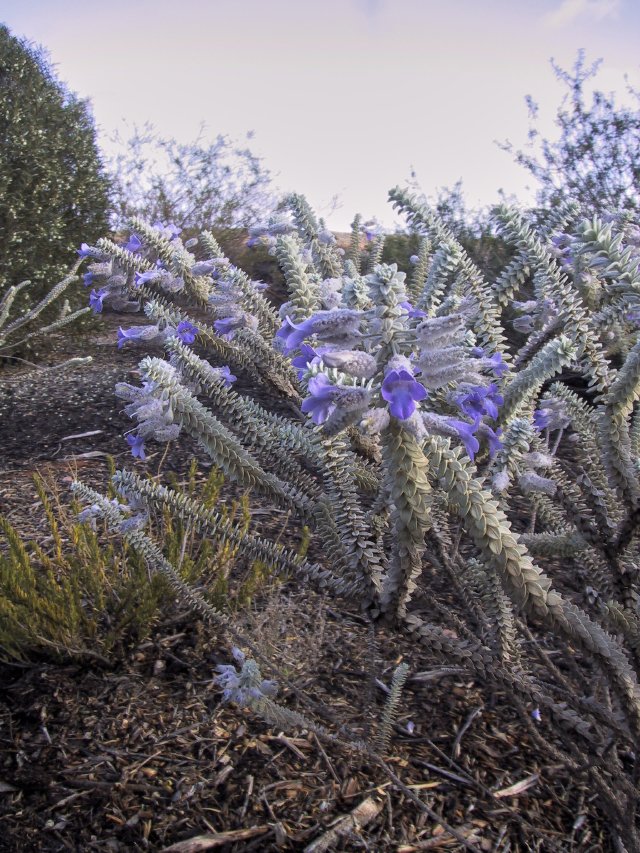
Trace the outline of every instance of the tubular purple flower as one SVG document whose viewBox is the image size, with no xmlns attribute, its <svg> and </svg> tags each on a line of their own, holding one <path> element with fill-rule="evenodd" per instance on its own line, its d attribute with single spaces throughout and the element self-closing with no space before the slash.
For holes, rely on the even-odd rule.
<svg viewBox="0 0 640 853">
<path fill-rule="evenodd" d="M 508 366 L 504 361 L 500 352 L 496 352 L 490 357 L 483 359 L 483 366 L 489 367 L 497 378 L 501 378 L 508 370 Z"/>
<path fill-rule="evenodd" d="M 415 380 L 409 359 L 399 357 L 391 360 L 381 387 L 381 395 L 389 404 L 389 409 L 392 415 L 401 420 L 405 420 L 411 416 L 416 409 L 416 403 L 426 398 L 428 393 L 424 386 Z"/>
<path fill-rule="evenodd" d="M 333 401 L 333 393 L 336 387 L 330 383 L 329 377 L 324 374 L 320 373 L 310 379 L 308 385 L 308 389 L 311 396 L 303 400 L 301 408 L 305 414 L 310 414 L 314 423 L 318 425 L 324 423 L 337 407 Z"/>
<path fill-rule="evenodd" d="M 534 413 L 533 418 L 534 428 L 540 432 L 549 427 L 551 422 L 551 413 L 545 409 L 537 409 Z"/>
<path fill-rule="evenodd" d="M 151 226 L 160 231 L 162 236 L 167 240 L 171 240 L 179 236 L 182 231 L 183 230 L 171 222 L 164 225 L 161 221 L 157 221 Z"/>
<path fill-rule="evenodd" d="M 384 234 L 384 230 L 382 226 L 375 220 L 370 220 L 364 224 L 364 233 L 367 241 L 369 242 L 376 238 L 381 236 Z"/>
<path fill-rule="evenodd" d="M 134 434 L 128 434 L 126 439 L 131 449 L 132 456 L 145 460 L 146 457 L 144 449 L 144 440 L 141 436 Z"/>
<path fill-rule="evenodd" d="M 105 256 L 103 252 L 96 247 L 91 246 L 86 243 L 82 243 L 80 249 L 77 250 L 78 256 L 83 259 L 89 257 L 94 258 L 100 260 L 104 260 Z"/>
<path fill-rule="evenodd" d="M 216 320 L 213 325 L 217 333 L 222 337 L 228 340 L 232 340 L 237 330 L 244 328 L 257 328 L 257 320 L 252 316 L 242 311 L 237 314 Z"/>
<path fill-rule="evenodd" d="M 220 674 L 213 681 L 223 688 L 223 702 L 232 701 L 241 706 L 250 705 L 252 700 L 259 700 L 265 697 L 274 697 L 277 693 L 277 685 L 273 680 L 261 680 L 259 669 L 253 660 L 245 660 L 240 650 L 234 649 L 234 656 L 242 668 L 239 672 L 234 665 L 218 665 L 216 668 Z"/>
<path fill-rule="evenodd" d="M 319 363 L 320 357 L 314 348 L 306 344 L 301 344 L 300 348 L 301 354 L 291 360 L 291 364 L 298 369 L 298 378 L 301 379 L 306 371 L 307 371 L 310 365 Z"/>
<path fill-rule="evenodd" d="M 87 287 L 91 286 L 93 282 L 95 275 L 91 272 L 87 272 L 83 274 L 83 284 L 86 288 Z"/>
<path fill-rule="evenodd" d="M 412 305 L 409 301 L 404 301 L 397 304 L 407 312 L 407 314 L 410 319 L 417 318 L 423 318 L 427 316 L 426 312 L 418 309 L 414 309 Z"/>
<path fill-rule="evenodd" d="M 105 297 L 109 294 L 109 290 L 107 288 L 103 288 L 97 291 L 92 289 L 89 299 L 90 305 L 94 313 L 101 313 L 103 309 L 103 304 Z"/>
<path fill-rule="evenodd" d="M 490 357 L 487 356 L 484 349 L 480 347 L 473 347 L 471 353 L 475 358 L 480 359 L 482 367 L 491 370 L 497 378 L 501 378 L 508 370 L 508 366 L 504 361 L 500 352 L 496 352 Z"/>
<path fill-rule="evenodd" d="M 552 431 L 561 429 L 565 429 L 571 424 L 571 419 L 567 416 L 565 407 L 561 400 L 554 399 L 546 399 L 541 402 L 539 409 L 535 411 L 533 416 L 534 426 L 539 432 L 546 428 Z"/>
<path fill-rule="evenodd" d="M 225 365 L 219 368 L 214 368 L 218 373 L 223 380 L 226 387 L 230 387 L 237 379 L 237 377 L 231 373 L 230 367 Z"/>
<path fill-rule="evenodd" d="M 134 286 L 139 287 L 144 284 L 158 280 L 161 276 L 161 273 L 159 269 L 150 270 L 143 273 L 135 272 L 134 279 Z"/>
<path fill-rule="evenodd" d="M 318 233 L 318 241 L 323 244 L 328 245 L 333 245 L 336 241 L 335 237 L 332 232 L 325 229 Z"/>
<path fill-rule="evenodd" d="M 488 387 L 478 386 L 472 387 L 468 390 L 456 396 L 455 400 L 462 412 L 478 422 L 486 415 L 494 419 L 498 417 L 498 407 L 503 404 L 504 400 L 499 393 L 495 383 L 491 383 Z"/>
<path fill-rule="evenodd" d="M 127 242 L 123 244 L 123 249 L 127 250 L 133 253 L 139 251 L 142 247 L 142 243 L 138 236 L 133 232 Z"/>
<path fill-rule="evenodd" d="M 142 326 L 135 326 L 129 329 L 118 328 L 118 348 L 121 349 L 127 341 L 149 341 L 162 336 L 158 325 L 146 325 Z"/>
<path fill-rule="evenodd" d="M 230 317 L 223 318 L 214 322 L 214 328 L 221 337 L 225 337 L 228 339 L 232 339 L 234 335 L 235 330 L 239 327 L 238 318 Z"/>
<path fill-rule="evenodd" d="M 325 374 L 320 373 L 309 380 L 308 389 L 311 396 L 305 399 L 302 404 L 302 411 L 306 414 L 311 414 L 313 422 L 319 425 L 324 423 L 335 414 L 339 421 L 343 421 L 346 413 L 351 413 L 352 416 L 368 407 L 370 400 L 370 390 L 364 387 L 331 384 L 329 377 Z M 346 419 L 353 422 L 353 416 Z"/>
<path fill-rule="evenodd" d="M 193 276 L 204 276 L 209 275 L 218 268 L 215 260 L 211 259 L 197 262 L 191 267 L 190 272 Z"/>
<path fill-rule="evenodd" d="M 479 449 L 479 443 L 474 434 L 476 428 L 476 424 L 472 424 L 449 417 L 445 418 L 448 424 L 454 428 L 459 438 L 465 447 L 469 459 L 473 462 L 475 455 Z"/>
<path fill-rule="evenodd" d="M 306 320 L 299 324 L 293 323 L 289 316 L 286 316 L 283 324 L 276 334 L 276 340 L 281 341 L 284 354 L 289 354 L 299 348 L 305 338 L 311 335 L 313 326 L 312 318 Z"/>
<path fill-rule="evenodd" d="M 177 337 L 181 340 L 183 344 L 190 344 L 194 342 L 197 334 L 199 333 L 199 329 L 188 321 L 185 320 L 180 322 L 177 327 L 176 332 Z"/>
<path fill-rule="evenodd" d="M 289 316 L 286 316 L 284 324 L 276 334 L 276 339 L 283 341 L 283 353 L 288 354 L 299 348 L 300 344 L 307 338 L 315 335 L 320 339 L 328 342 L 348 337 L 355 338 L 359 336 L 358 327 L 361 321 L 361 312 L 350 309 L 334 309 L 325 311 L 320 311 L 298 324 L 294 323 Z"/>
</svg>

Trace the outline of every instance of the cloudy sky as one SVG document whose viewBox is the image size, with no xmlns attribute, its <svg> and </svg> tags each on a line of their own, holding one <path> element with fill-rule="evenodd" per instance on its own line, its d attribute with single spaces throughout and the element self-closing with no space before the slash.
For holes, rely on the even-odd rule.
<svg viewBox="0 0 640 853">
<path fill-rule="evenodd" d="M 497 147 L 495 139 L 525 145 L 528 122 L 524 96 L 531 93 L 541 106 L 541 129 L 553 136 L 553 117 L 564 91 L 549 66 L 550 57 L 569 69 L 583 47 L 589 60 L 604 59 L 596 84 L 606 91 L 624 92 L 624 74 L 640 88 L 640 2 L 634 0 L 307 0 L 1 0 L 0 17 L 13 34 L 46 46 L 60 79 L 83 97 L 89 97 L 103 138 L 149 121 L 162 133 L 184 142 L 194 139 L 203 121 L 212 139 L 220 132 L 242 140 L 253 130 L 252 149 L 263 157 L 281 190 L 303 192 L 318 212 L 326 214 L 335 195 L 340 206 L 327 218 L 331 227 L 345 230 L 356 211 L 391 225 L 396 220 L 386 200 L 388 188 L 408 181 L 412 168 L 427 195 L 460 179 L 470 206 L 494 203 L 499 188 L 525 202 L 533 198 L 528 175 Z"/>
</svg>

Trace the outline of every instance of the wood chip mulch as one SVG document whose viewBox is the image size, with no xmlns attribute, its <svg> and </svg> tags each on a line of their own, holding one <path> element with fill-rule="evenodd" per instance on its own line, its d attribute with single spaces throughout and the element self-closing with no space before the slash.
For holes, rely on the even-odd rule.
<svg viewBox="0 0 640 853">
<path fill-rule="evenodd" d="M 205 632 L 189 614 L 158 629 L 114 670 L 49 664 L 5 668 L 0 723 L 0 849 L 20 851 L 89 850 L 207 850 L 305 850 L 335 822 L 371 798 L 382 807 L 374 820 L 360 831 L 352 825 L 333 849 L 385 851 L 452 850 L 464 849 L 441 822 L 423 813 L 378 767 L 354 751 L 320 740 L 306 729 L 284 733 L 265 724 L 251 712 L 221 703 L 221 691 L 213 682 L 216 664 L 231 662 L 228 643 Z M 607 850 L 605 829 L 581 781 L 542 756 L 531 741 L 526 723 L 510 708 L 507 696 L 485 696 L 474 683 L 464 681 L 380 631 L 372 669 L 367 628 L 356 615 L 337 611 L 312 594 L 298 594 L 284 588 L 274 593 L 242 621 L 242 627 L 265 649 L 272 648 L 289 681 L 316 702 L 326 705 L 336 722 L 310 715 L 335 734 L 344 724 L 361 737 L 375 734 L 393 669 L 400 658 L 408 663 L 411 671 L 386 761 L 402 782 L 476 850 Z M 286 686 L 279 701 L 309 715 Z M 543 736 L 553 737 L 542 723 Z"/>
</svg>

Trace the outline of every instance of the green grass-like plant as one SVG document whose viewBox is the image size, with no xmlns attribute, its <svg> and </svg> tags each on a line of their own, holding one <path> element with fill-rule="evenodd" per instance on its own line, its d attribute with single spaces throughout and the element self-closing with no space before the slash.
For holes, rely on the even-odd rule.
<svg viewBox="0 0 640 853">
<path fill-rule="evenodd" d="M 77 503 L 63 507 L 57 487 L 36 473 L 34 481 L 42 511 L 48 522 L 49 534 L 41 542 L 25 540 L 7 518 L 0 515 L 0 537 L 6 544 L 0 556 L 0 660 L 20 660 L 77 658 L 114 663 L 128 648 L 146 638 L 174 600 L 174 593 L 162 574 L 149 573 L 143 558 L 125 541 L 106 539 L 104 529 L 76 519 Z M 272 582 L 271 567 L 263 561 L 239 562 L 237 546 L 229 542 L 213 542 L 165 510 L 149 522 L 156 538 L 184 581 L 197 586 L 217 609 L 237 608 L 246 605 Z M 246 495 L 226 505 L 219 499 L 224 480 L 218 469 L 212 469 L 203 484 L 197 486 L 208 510 L 214 507 L 230 520 L 240 521 L 246 532 L 250 525 L 250 510 Z M 183 485 L 175 477 L 171 487 L 179 494 L 193 496 L 197 482 L 197 465 L 193 462 Z"/>
</svg>

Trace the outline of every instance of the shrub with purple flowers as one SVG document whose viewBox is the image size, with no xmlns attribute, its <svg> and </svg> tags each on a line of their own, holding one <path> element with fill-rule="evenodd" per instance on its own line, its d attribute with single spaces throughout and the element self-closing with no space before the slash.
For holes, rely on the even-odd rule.
<svg viewBox="0 0 640 853">
<path fill-rule="evenodd" d="M 640 270 L 637 235 L 626 223 L 578 222 L 572 206 L 552 211 L 542 226 L 503 206 L 495 211 L 495 226 L 516 249 L 512 261 L 492 287 L 437 215 L 415 198 L 396 188 L 390 196 L 422 238 L 410 278 L 393 264 L 380 264 L 377 250 L 364 252 L 360 219 L 355 220 L 351 250 L 342 256 L 301 196 L 290 196 L 276 218 L 253 230 L 250 239 L 268 242 L 285 275 L 290 297 L 278 310 L 267 301 L 260 287 L 226 258 L 210 232 L 185 245 L 174 233 L 133 221 L 134 250 L 102 239 L 91 252 L 94 290 L 106 311 L 138 299 L 163 340 L 167 357 L 148 356 L 140 363 L 142 386 L 117 386 L 137 427 L 127 438 L 135 455 L 186 433 L 195 438 L 225 475 L 301 519 L 317 544 L 318 562 L 302 559 L 260 536 L 241 532 L 201 514 L 196 500 L 186 504 L 170 491 L 121 470 L 115 483 L 152 509 L 166 508 L 206 525 L 211 536 L 236 537 L 243 548 L 318 591 L 357 602 L 366 618 L 410 637 L 425 653 L 455 664 L 475 679 L 513 696 L 518 708 L 541 709 L 558 724 L 554 734 L 606 776 L 610 771 L 596 745 L 609 738 L 640 739 L 638 560 L 640 556 L 640 340 L 630 314 L 639 303 Z M 552 670 L 543 684 L 530 673 L 526 618 L 542 621 L 559 643 L 582 651 L 574 693 Z M 227 697 L 277 718 L 277 710 L 253 661 L 242 661 L 242 671 L 223 665 L 217 678 Z M 557 558 L 577 560 L 576 577 L 589 577 L 589 596 L 554 576 Z M 172 572 L 152 544 L 135 531 L 125 533 L 159 571 Z M 432 573 L 441 573 L 460 602 L 457 616 L 430 583 Z M 228 368 L 227 364 L 260 388 L 260 402 L 233 389 Z M 520 346 L 509 341 L 504 326 L 520 310 L 527 319 L 518 328 L 529 336 Z M 179 589 L 201 614 L 222 624 L 194 590 Z M 159 261 L 166 279 L 180 282 L 179 303 L 157 275 Z M 558 256 L 558 235 L 571 232 L 571 255 Z M 364 228 L 372 246 L 384 238 L 372 222 Z M 77 492 L 94 502 L 96 494 L 77 483 Z M 607 702 L 591 701 L 605 683 Z M 186 302 L 199 310 L 198 321 L 183 306 Z"/>
</svg>

